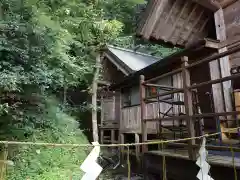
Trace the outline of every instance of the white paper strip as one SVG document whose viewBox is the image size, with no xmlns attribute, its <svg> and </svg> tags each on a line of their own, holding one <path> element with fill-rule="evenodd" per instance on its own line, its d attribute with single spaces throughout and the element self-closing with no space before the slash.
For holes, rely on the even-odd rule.
<svg viewBox="0 0 240 180">
<path fill-rule="evenodd" d="M 84 171 L 86 173 L 82 178 L 82 180 L 95 180 L 100 174 L 102 170 L 102 168 L 98 163 L 97 165 L 96 161 L 100 153 L 100 147 L 98 142 L 94 142 L 91 144 L 95 145 L 95 146 L 91 152 L 84 161 L 80 167 L 80 169 Z"/>
<path fill-rule="evenodd" d="M 102 167 L 98 164 L 95 162 L 91 164 L 90 170 L 91 171 L 87 172 L 86 173 L 82 178 L 81 180 L 93 180 L 97 179 L 97 178 L 100 174 L 102 170 Z"/>
<path fill-rule="evenodd" d="M 198 171 L 197 178 L 200 180 L 215 180 L 208 175 L 210 169 L 210 165 L 207 162 L 207 157 L 208 153 L 205 146 L 206 146 L 206 139 L 204 136 L 203 141 L 201 147 L 199 151 L 199 156 L 196 163 L 200 168 L 199 173 Z"/>
</svg>

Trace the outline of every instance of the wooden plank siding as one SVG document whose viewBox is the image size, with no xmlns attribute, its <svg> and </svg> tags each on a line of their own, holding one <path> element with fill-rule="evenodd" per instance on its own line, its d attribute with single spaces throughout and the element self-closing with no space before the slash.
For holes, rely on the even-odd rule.
<svg viewBox="0 0 240 180">
<path fill-rule="evenodd" d="M 101 126 L 104 128 L 110 129 L 111 128 L 117 128 L 119 127 L 120 113 L 120 96 L 114 93 L 114 95 L 101 98 Z"/>
<path fill-rule="evenodd" d="M 236 39 L 240 37 L 240 1 L 236 1 L 236 2 L 227 7 L 228 8 L 223 9 L 225 23 L 226 29 L 226 33 L 227 39 Z M 240 52 L 233 54 L 230 57 L 230 61 L 232 66 L 240 66 Z"/>
<path fill-rule="evenodd" d="M 188 0 L 150 0 L 147 6 L 146 11 L 144 15 L 139 24 L 137 32 L 138 35 L 146 39 L 150 39 L 159 40 L 170 43 L 174 45 L 184 46 L 188 46 L 195 42 L 208 36 L 209 28 L 206 28 L 210 19 L 212 16 L 212 12 L 195 2 Z"/>
<path fill-rule="evenodd" d="M 121 132 L 128 133 L 142 133 L 141 124 L 141 114 L 140 105 L 135 105 L 131 107 L 122 107 L 121 111 L 120 130 Z M 172 115 L 174 114 L 185 113 L 185 109 L 183 105 L 182 106 L 178 105 L 172 105 L 168 103 L 160 102 L 155 102 L 151 103 L 146 103 L 144 111 L 145 113 L 145 118 L 148 119 L 163 118 L 164 116 L 163 114 L 159 115 L 159 111 L 162 113 L 166 113 L 167 112 Z M 176 88 L 182 88 L 183 86 L 182 74 L 178 72 L 178 74 L 168 77 L 166 77 L 162 79 L 157 81 L 157 84 L 159 84 L 168 86 L 172 86 Z M 159 122 L 147 122 L 147 133 L 150 134 L 155 134 L 159 133 Z M 179 126 L 179 121 L 163 121 L 161 126 Z M 184 97 L 183 93 L 178 93 L 173 96 L 173 99 L 177 100 L 184 101 Z M 186 125 L 186 121 L 181 123 Z M 169 108 L 174 107 L 171 109 Z"/>
<path fill-rule="evenodd" d="M 122 118 L 120 122 L 120 131 L 126 133 L 141 133 L 141 126 L 140 109 L 140 105 L 137 106 L 129 107 L 121 109 L 122 117 Z M 166 103 L 159 103 L 159 105 L 156 101 L 156 103 L 152 103 L 146 104 L 145 109 L 146 107 L 146 118 L 149 119 L 154 119 L 159 117 L 159 107 L 162 112 L 166 112 L 172 106 Z M 155 134 L 159 133 L 159 124 L 156 122 L 147 122 L 147 130 L 148 134 Z M 173 122 L 175 126 L 179 126 L 179 121 L 174 121 L 176 122 L 170 121 L 163 121 L 161 126 L 173 126 Z M 174 113 L 178 113 L 179 109 L 177 107 L 174 111 L 176 112 Z M 160 115 L 161 119 L 164 115 Z M 186 125 L 185 121 L 182 123 Z"/>
</svg>

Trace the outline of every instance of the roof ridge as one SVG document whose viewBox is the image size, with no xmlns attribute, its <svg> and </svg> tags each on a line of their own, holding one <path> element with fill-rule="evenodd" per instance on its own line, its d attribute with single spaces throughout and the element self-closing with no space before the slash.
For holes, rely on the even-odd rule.
<svg viewBox="0 0 240 180">
<path fill-rule="evenodd" d="M 149 57 L 154 58 L 157 60 L 163 59 L 161 57 L 157 56 L 155 56 L 147 54 L 137 51 L 136 51 L 129 49 L 116 46 L 107 44 L 108 49 L 109 47 L 112 48 L 113 48 L 124 51 L 129 52 L 140 55 Z"/>
</svg>

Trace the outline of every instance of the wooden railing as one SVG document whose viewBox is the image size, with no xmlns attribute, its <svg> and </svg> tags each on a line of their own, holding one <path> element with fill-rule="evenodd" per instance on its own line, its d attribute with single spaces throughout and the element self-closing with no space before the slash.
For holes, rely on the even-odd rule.
<svg viewBox="0 0 240 180">
<path fill-rule="evenodd" d="M 120 131 L 124 133 L 137 133 L 141 134 L 142 133 L 141 124 L 141 109 L 139 104 L 138 106 L 126 107 L 121 110 L 121 112 Z M 153 102 L 155 103 L 150 103 L 146 104 L 145 108 L 146 116 L 147 119 L 155 119 L 159 118 L 159 111 L 164 112 L 168 111 L 171 106 L 171 105 L 166 103 L 160 102 Z M 159 130 L 159 123 L 155 121 L 156 122 L 152 121 L 147 122 L 147 133 L 150 134 L 157 134 Z M 172 122 L 175 120 L 169 121 L 168 120 L 162 122 L 162 126 L 169 126 L 173 125 L 173 124 L 177 126 L 179 122 L 179 121 Z M 174 108 L 170 111 L 175 111 L 175 113 L 178 109 Z M 160 117 L 163 117 L 163 114 L 160 114 Z"/>
<path fill-rule="evenodd" d="M 182 57 L 182 64 L 181 68 L 146 81 L 145 82 L 144 75 L 140 76 L 140 93 L 141 111 L 142 133 L 142 142 L 148 142 L 147 136 L 148 132 L 147 128 L 148 128 L 147 124 L 150 122 L 155 122 L 177 120 L 182 120 L 183 118 L 187 121 L 188 137 L 195 137 L 195 129 L 194 124 L 196 118 L 213 117 L 218 118 L 222 116 L 226 117 L 235 115 L 240 114 L 240 112 L 233 111 L 231 112 L 206 113 L 200 114 L 193 114 L 192 91 L 194 89 L 208 85 L 213 85 L 218 83 L 222 83 L 236 78 L 240 78 L 240 73 L 224 77 L 192 85 L 190 83 L 190 69 L 194 67 L 198 66 L 204 63 L 208 63 L 215 60 L 232 54 L 240 51 L 240 46 L 238 43 L 236 46 L 222 53 L 216 54 L 191 64 L 188 64 L 188 57 Z M 182 116 L 167 117 L 161 118 L 162 117 L 152 118 L 148 118 L 146 108 L 147 104 L 146 103 L 148 99 L 160 97 L 172 94 L 176 94 L 177 93 L 184 93 L 184 103 L 185 107 L 186 115 Z M 164 77 L 171 76 L 181 71 L 183 78 L 183 87 L 159 94 L 154 97 L 146 97 L 146 87 L 149 87 L 149 84 Z M 188 151 L 190 159 L 196 159 L 196 155 L 195 150 L 196 143 L 194 139 L 188 140 Z M 143 152 L 148 150 L 147 146 L 143 146 Z"/>
</svg>

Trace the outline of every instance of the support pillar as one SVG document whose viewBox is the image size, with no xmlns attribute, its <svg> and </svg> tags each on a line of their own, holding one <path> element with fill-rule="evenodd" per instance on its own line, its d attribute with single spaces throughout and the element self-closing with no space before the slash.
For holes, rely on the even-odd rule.
<svg viewBox="0 0 240 180">
<path fill-rule="evenodd" d="M 188 57 L 184 56 L 183 58 L 182 56 L 182 67 L 183 79 L 184 97 L 184 102 L 187 118 L 187 125 L 188 133 L 189 137 L 194 137 L 195 135 L 194 119 L 192 117 L 193 113 L 193 109 L 192 94 L 191 90 L 187 88 L 191 85 L 190 82 L 190 73 L 188 68 L 187 70 L 188 62 Z M 193 139 L 188 141 L 188 148 L 189 158 L 192 160 L 196 160 L 196 154 L 193 145 L 195 145 L 195 139 L 194 141 Z"/>
<path fill-rule="evenodd" d="M 140 101 L 141 117 L 141 125 L 142 139 L 142 143 L 147 142 L 147 122 L 145 121 L 146 117 L 146 105 L 145 101 L 146 91 L 145 87 L 143 83 L 144 83 L 144 77 L 142 74 L 140 77 Z M 142 153 L 147 152 L 148 150 L 148 146 L 146 145 L 142 145 Z"/>
</svg>

